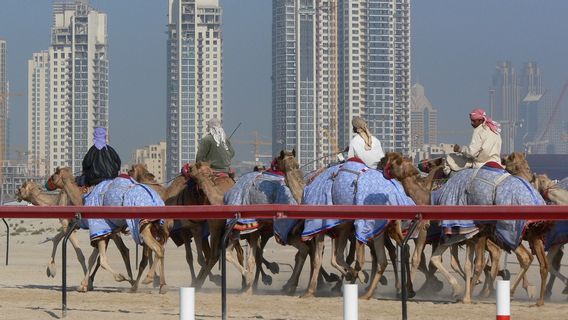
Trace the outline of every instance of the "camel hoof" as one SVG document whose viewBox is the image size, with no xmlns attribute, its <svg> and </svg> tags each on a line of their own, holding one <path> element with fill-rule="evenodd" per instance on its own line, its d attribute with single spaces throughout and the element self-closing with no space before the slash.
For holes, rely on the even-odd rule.
<svg viewBox="0 0 568 320">
<path fill-rule="evenodd" d="M 498 273 L 501 275 L 501 276 L 503 280 L 510 280 L 511 276 L 511 274 L 509 270 L 507 269 L 503 269 L 505 270 L 501 270 L 503 271 Z"/>
<path fill-rule="evenodd" d="M 341 279 L 338 275 L 334 273 L 330 273 L 328 278 L 328 282 L 336 282 L 341 281 Z"/>
<path fill-rule="evenodd" d="M 534 285 L 530 285 L 526 288 L 527 294 L 529 299 L 533 299 L 536 295 L 536 287 Z"/>
<path fill-rule="evenodd" d="M 408 294 L 408 299 L 414 298 L 416 296 L 416 292 L 413 290 L 409 290 L 407 294 Z"/>
<path fill-rule="evenodd" d="M 562 292 L 562 294 L 568 294 L 568 286 L 566 286 Z"/>
<path fill-rule="evenodd" d="M 263 274 L 262 279 L 263 284 L 270 286 L 272 283 L 272 277 L 269 275 L 264 275 Z"/>
<path fill-rule="evenodd" d="M 83 285 L 82 285 L 77 288 L 77 292 L 79 292 L 84 293 L 88 291 L 88 287 Z"/>
<path fill-rule="evenodd" d="M 315 296 L 316 295 L 312 292 L 308 292 L 304 293 L 304 294 L 299 297 L 301 298 L 314 298 Z"/>
<path fill-rule="evenodd" d="M 294 295 L 296 290 L 296 286 L 291 285 L 287 283 L 287 285 L 286 283 L 280 291 L 287 295 Z"/>
<path fill-rule="evenodd" d="M 115 281 L 119 282 L 128 281 L 128 280 L 125 276 L 121 274 L 118 274 L 114 276 Z"/>
<path fill-rule="evenodd" d="M 222 278 L 220 275 L 210 275 L 208 279 L 216 285 L 219 286 L 221 286 Z"/>
<path fill-rule="evenodd" d="M 56 275 L 56 267 L 55 262 L 52 262 L 48 264 L 46 270 L 47 277 L 52 277 L 53 279 Z"/>
<path fill-rule="evenodd" d="M 366 294 L 360 297 L 361 300 L 371 300 L 369 299 L 373 296 L 372 295 Z"/>
<path fill-rule="evenodd" d="M 161 285 L 159 291 L 160 294 L 164 294 L 167 293 L 168 289 L 167 290 L 167 285 L 163 284 L 165 285 Z"/>
<path fill-rule="evenodd" d="M 136 293 L 138 288 L 137 286 L 132 286 L 130 289 L 130 293 Z"/>
<path fill-rule="evenodd" d="M 380 284 L 385 286 L 388 285 L 388 280 L 385 276 L 381 275 L 381 277 L 379 281 Z"/>
<path fill-rule="evenodd" d="M 272 274 L 279 274 L 279 270 L 280 271 L 278 263 L 274 262 L 270 263 L 269 263 L 267 267 L 269 267 L 268 268 Z"/>
</svg>

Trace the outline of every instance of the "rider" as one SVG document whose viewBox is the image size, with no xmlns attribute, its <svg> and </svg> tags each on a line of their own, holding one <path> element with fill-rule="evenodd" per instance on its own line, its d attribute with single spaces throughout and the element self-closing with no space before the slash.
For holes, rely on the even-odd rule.
<svg viewBox="0 0 568 320">
<path fill-rule="evenodd" d="M 119 174 L 121 166 L 121 161 L 119 156 L 112 146 L 106 144 L 106 129 L 101 127 L 94 128 L 94 143 L 83 158 L 82 167 L 82 173 L 83 181 L 85 186 L 93 186 L 104 180 L 112 179 L 116 178 Z"/>
<path fill-rule="evenodd" d="M 348 158 L 358 157 L 366 165 L 371 168 L 376 168 L 380 160 L 385 156 L 379 140 L 370 133 L 367 123 L 363 118 L 357 116 L 352 119 L 353 132 L 356 134 L 349 143 Z"/>
<path fill-rule="evenodd" d="M 469 115 L 471 124 L 474 129 L 470 144 L 466 146 L 461 147 L 455 143 L 453 151 L 461 154 L 450 154 L 448 157 L 448 165 L 454 172 L 466 168 L 478 168 L 489 162 L 500 164 L 501 160 L 500 156 L 502 140 L 500 134 L 500 124 L 492 120 L 482 108 L 476 108 Z"/>
<path fill-rule="evenodd" d="M 210 167 L 216 171 L 228 173 L 230 172 L 231 161 L 235 154 L 234 150 L 230 142 L 227 138 L 225 133 L 218 118 L 212 118 L 207 121 L 207 134 L 202 139 L 198 147 L 196 158 L 196 162 L 202 161 L 206 161 L 210 163 Z"/>
</svg>

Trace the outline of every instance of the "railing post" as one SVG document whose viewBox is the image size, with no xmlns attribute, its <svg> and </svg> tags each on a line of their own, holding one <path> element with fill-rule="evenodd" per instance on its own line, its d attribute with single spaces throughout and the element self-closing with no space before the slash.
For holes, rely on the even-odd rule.
<svg viewBox="0 0 568 320">
<path fill-rule="evenodd" d="M 5 263 L 7 267 L 9 260 L 9 236 L 10 238 L 9 226 L 5 219 L 3 217 L 2 219 L 6 227 L 6 252 Z"/>
<path fill-rule="evenodd" d="M 222 280 L 221 284 L 222 290 L 221 294 L 222 302 L 222 320 L 227 320 L 228 316 L 227 309 L 227 298 L 226 296 L 227 292 L 227 288 L 226 277 L 227 279 L 226 270 L 226 249 L 230 234 L 231 234 L 232 230 L 236 224 L 240 214 L 237 214 L 233 221 L 228 224 L 223 235 L 221 243 L 221 272 Z"/>
<path fill-rule="evenodd" d="M 409 279 L 407 279 L 407 270 L 406 266 L 409 261 L 409 256 L 408 252 L 407 243 L 421 221 L 421 214 L 417 214 L 412 222 L 408 231 L 402 242 L 401 247 L 401 282 L 402 290 L 401 294 L 402 310 L 402 320 L 408 320 L 407 310 L 408 290 L 407 282 L 408 284 Z"/>
<path fill-rule="evenodd" d="M 81 213 L 76 213 L 75 217 L 68 226 L 65 234 L 63 239 L 62 248 L 62 317 L 66 317 L 67 313 L 67 283 L 66 279 L 67 275 L 67 242 L 70 236 L 75 229 L 78 223 L 81 218 Z"/>
</svg>

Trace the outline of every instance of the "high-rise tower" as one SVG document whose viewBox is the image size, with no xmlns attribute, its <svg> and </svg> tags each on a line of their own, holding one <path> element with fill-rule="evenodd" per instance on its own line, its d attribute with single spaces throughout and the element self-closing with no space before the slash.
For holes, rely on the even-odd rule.
<svg viewBox="0 0 568 320">
<path fill-rule="evenodd" d="M 107 16 L 91 7 L 88 0 L 57 0 L 53 6 L 53 25 L 51 31 L 51 45 L 49 49 L 49 73 L 50 83 L 49 88 L 50 94 L 49 123 L 50 129 L 49 172 L 58 166 L 71 166 L 75 172 L 80 172 L 83 158 L 92 144 L 93 131 L 95 127 L 103 127 L 108 129 L 109 107 L 109 70 L 107 32 Z"/>
<path fill-rule="evenodd" d="M 206 129 L 206 121 L 213 117 L 221 119 L 223 114 L 222 81 L 222 40 L 221 23 L 222 11 L 218 0 L 169 0 L 167 55 L 167 175 L 169 180 L 179 173 L 180 168 L 187 162 L 195 161 L 198 144 Z"/>
</svg>

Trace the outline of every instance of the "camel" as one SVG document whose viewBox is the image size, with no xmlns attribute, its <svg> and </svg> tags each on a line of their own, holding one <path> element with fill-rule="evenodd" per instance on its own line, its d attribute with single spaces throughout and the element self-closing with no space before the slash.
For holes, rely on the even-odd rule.
<svg viewBox="0 0 568 320">
<path fill-rule="evenodd" d="M 385 180 L 381 171 L 370 170 L 364 164 L 354 161 L 349 161 L 343 164 L 331 167 L 313 179 L 312 183 L 306 186 L 304 193 L 304 204 L 330 205 L 335 204 L 379 204 L 414 205 L 413 201 L 407 197 L 402 188 L 397 182 Z M 364 243 L 372 247 L 373 259 L 371 282 L 362 298 L 368 299 L 372 296 L 387 265 L 385 250 L 385 233 L 389 233 L 389 223 L 385 220 L 355 220 L 355 222 L 344 222 L 340 220 L 330 219 L 324 220 L 308 219 L 305 223 L 303 237 L 321 236 L 323 231 L 334 229 L 334 233 L 338 236 L 333 240 L 334 246 L 332 252 L 332 264 L 349 280 L 356 278 L 364 263 Z M 357 256 L 355 268 L 351 268 L 346 262 L 343 255 L 347 239 L 354 228 L 357 239 Z M 402 235 L 399 229 L 395 228 L 395 239 L 402 240 Z M 321 237 L 315 241 L 323 241 L 323 237 Z M 317 250 L 316 254 L 321 255 L 321 251 Z M 321 257 L 317 267 L 321 264 Z"/>
<path fill-rule="evenodd" d="M 71 204 L 66 192 L 62 189 L 58 194 L 43 192 L 38 185 L 31 181 L 27 181 L 18 189 L 17 196 L 19 201 L 24 200 L 28 201 L 35 205 L 42 206 L 67 205 Z M 98 264 L 92 272 L 88 272 L 86 261 L 78 240 L 76 230 L 70 235 L 69 240 L 74 248 L 84 273 L 84 280 L 81 286 L 76 289 L 80 292 L 85 292 L 93 288 L 94 275 L 98 266 Z M 48 277 L 55 277 L 56 271 L 55 256 L 59 242 L 63 239 L 68 227 L 72 221 L 71 219 L 59 219 L 63 228 L 57 235 L 50 239 L 53 243 L 52 254 L 47 266 L 47 273 Z M 129 264 L 129 253 L 127 248 L 119 234 L 114 233 L 109 236 L 115 243 L 121 254 L 128 270 Z M 85 219 L 78 222 L 76 229 L 89 229 Z M 99 250 L 95 248 L 92 254 L 96 257 Z"/>
<path fill-rule="evenodd" d="M 207 162 L 198 162 L 190 167 L 189 174 L 197 183 L 202 193 L 194 194 L 187 189 L 185 199 L 189 198 L 194 199 L 191 204 L 211 205 L 224 205 L 223 199 L 224 193 L 231 189 L 235 183 L 233 179 L 227 175 L 218 175 L 217 177 Z M 220 254 L 220 245 L 226 226 L 226 220 L 207 220 L 210 234 L 210 251 L 208 256 L 192 286 L 199 288 L 203 285 L 205 278 L 210 274 L 213 267 L 218 261 Z M 200 227 L 202 223 L 195 223 L 196 226 Z M 194 237 L 196 241 L 196 245 L 199 237 Z M 193 234 L 203 234 L 201 232 Z"/>
<path fill-rule="evenodd" d="M 487 167 L 487 170 L 477 169 L 466 169 L 458 172 L 434 195 L 434 204 L 456 205 L 463 204 L 514 204 L 518 205 L 529 204 L 541 205 L 545 203 L 535 190 L 516 178 L 508 176 L 500 169 Z M 525 224 L 525 222 L 497 222 L 497 229 L 493 226 L 481 226 L 479 231 L 472 228 L 474 222 L 455 222 L 459 225 L 467 224 L 470 232 L 468 236 L 463 235 L 458 239 L 465 240 L 467 247 L 465 275 L 466 273 L 466 288 L 462 302 L 471 303 L 472 282 L 474 284 L 483 268 L 483 252 L 486 247 L 486 239 L 489 237 L 493 238 L 496 234 L 494 230 L 498 231 L 500 225 L 510 225 L 509 228 L 520 230 L 519 223 Z M 529 267 L 532 260 L 532 255 L 520 242 L 519 238 L 507 238 L 508 234 L 499 233 L 497 241 L 507 246 L 506 249 L 514 250 L 522 269 L 513 283 L 511 292 L 514 292 Z M 455 296 L 462 290 L 455 279 L 444 268 L 441 262 L 441 255 L 448 247 L 447 243 L 435 249 L 431 261 L 443 274 L 452 285 Z M 408 172 L 418 171 L 408 159 L 399 159 L 392 165 L 394 176 L 409 176 Z M 527 229 L 527 238 L 532 247 L 538 252 L 543 246 L 537 235 L 541 234 L 539 225 L 531 224 Z M 472 260 L 474 252 L 477 253 L 475 274 L 473 274 Z M 542 261 L 543 256 L 536 255 L 542 268 L 546 269 L 546 261 Z M 541 298 L 537 301 L 537 305 L 542 305 L 543 301 L 544 290 L 541 290 Z M 523 286 L 529 286 L 523 281 Z M 464 193 L 467 188 L 468 193 Z"/>
<path fill-rule="evenodd" d="M 100 264 L 103 268 L 111 273 L 116 281 L 129 281 L 132 285 L 132 291 L 136 291 L 141 272 L 143 270 L 142 265 L 137 281 L 132 280 L 132 275 L 128 255 L 123 256 L 128 269 L 129 279 L 119 273 L 117 273 L 110 267 L 106 253 L 106 247 L 110 235 L 114 232 L 109 232 L 98 236 L 92 237 L 92 242 L 98 250 L 94 250 L 89 260 L 89 270 L 92 270 L 97 255 L 100 255 Z M 70 168 L 58 168 L 55 173 L 51 178 L 55 186 L 64 190 L 71 201 L 75 205 L 83 205 L 83 201 L 81 189 L 76 184 Z M 153 250 L 156 254 L 156 258 L 151 272 L 153 273 L 156 264 L 160 261 L 161 265 L 160 293 L 165 293 L 165 278 L 163 278 L 163 248 L 155 239 L 152 235 L 152 228 L 147 228 L 153 224 L 146 224 L 141 226 L 139 230 L 131 230 L 131 232 L 138 234 L 145 244 Z M 85 205 L 102 205 L 113 189 L 109 189 L 110 185 L 117 179 L 127 180 L 123 178 L 116 178 L 113 180 L 106 180 L 96 185 L 85 198 Z M 130 203 L 129 193 L 124 195 L 124 189 L 129 191 L 138 190 L 137 186 L 130 189 L 125 188 L 121 190 L 120 205 L 137 205 L 138 203 Z M 103 219 L 89 219 L 89 227 L 93 233 L 92 227 L 97 223 L 102 223 L 106 229 L 109 224 Z M 88 283 L 87 277 L 81 284 L 80 291 L 85 291 Z M 114 222 L 120 225 L 126 226 L 122 219 Z M 124 251 L 128 254 L 128 249 Z M 159 198 L 156 194 L 155 198 Z M 143 196 L 147 195 L 142 193 Z"/>
<path fill-rule="evenodd" d="M 512 174 L 523 178 L 528 181 L 534 186 L 547 202 L 558 205 L 568 205 L 568 184 L 558 183 L 553 181 L 544 174 L 533 174 L 523 153 L 516 152 L 509 155 L 504 161 L 507 170 Z M 568 278 L 563 275 L 559 272 L 561 259 L 563 254 L 562 247 L 568 240 L 565 235 L 568 223 L 564 221 L 556 221 L 548 234 L 545 248 L 548 252 L 546 260 L 550 266 L 550 271 L 551 275 L 545 290 L 545 296 L 551 296 L 551 291 L 555 278 L 558 277 L 566 286 L 564 293 L 568 293 Z"/>
<path fill-rule="evenodd" d="M 66 193 L 62 191 L 56 194 L 52 193 L 43 192 L 37 184 L 31 181 L 26 181 L 17 191 L 17 200 L 20 201 L 25 200 L 37 206 L 44 206 L 67 205 L 68 201 Z M 53 237 L 45 241 L 52 241 L 52 253 L 49 261 L 47 265 L 46 272 L 48 277 L 55 277 L 56 273 L 56 268 L 55 257 L 58 245 L 63 238 L 71 221 L 70 219 L 59 219 L 62 226 L 62 229 Z M 76 253 L 79 262 L 85 275 L 87 272 L 87 267 L 84 255 L 79 245 L 79 241 L 75 230 L 69 237 L 69 239 Z"/>
</svg>

